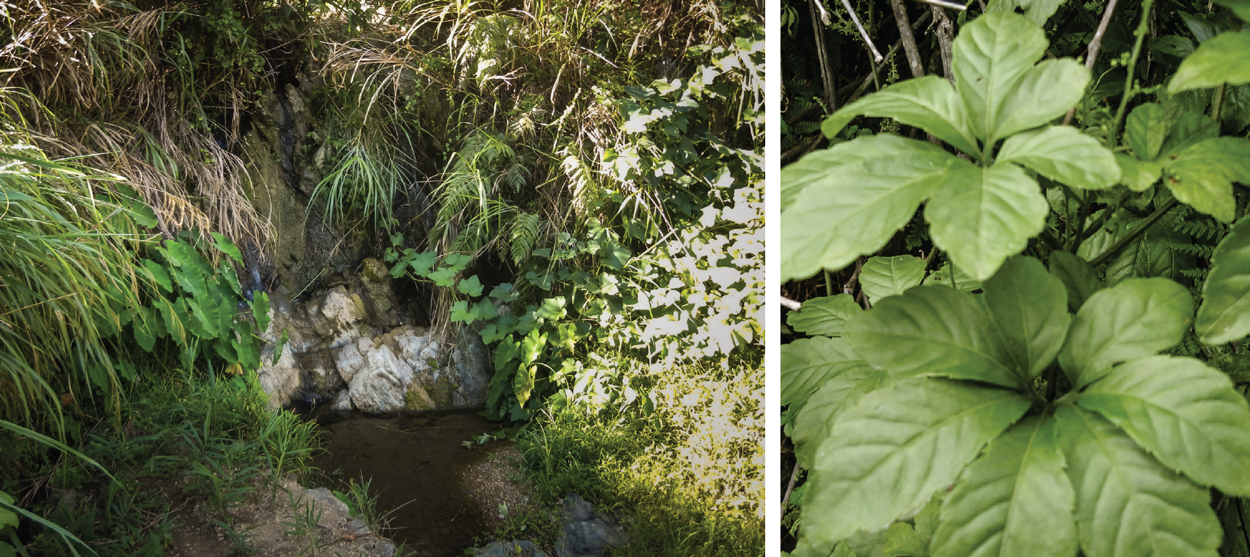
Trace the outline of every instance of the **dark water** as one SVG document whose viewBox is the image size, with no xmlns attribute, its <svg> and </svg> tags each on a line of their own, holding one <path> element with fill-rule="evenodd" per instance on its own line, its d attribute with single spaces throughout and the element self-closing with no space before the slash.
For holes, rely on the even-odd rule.
<svg viewBox="0 0 1250 557">
<path fill-rule="evenodd" d="M 412 413 L 371 416 L 354 413 L 316 413 L 326 451 L 314 459 L 314 465 L 336 478 L 372 478 L 371 492 L 377 494 L 379 510 L 397 509 L 389 517 L 394 530 L 388 536 L 398 544 L 404 543 L 407 550 L 423 557 L 461 556 L 463 549 L 474 546 L 474 537 L 486 533 L 486 521 L 466 496 L 462 480 L 465 470 L 472 464 L 485 458 L 490 453 L 475 445 L 475 450 L 466 449 L 461 443 L 485 432 L 500 430 L 500 426 L 470 411 Z"/>
</svg>

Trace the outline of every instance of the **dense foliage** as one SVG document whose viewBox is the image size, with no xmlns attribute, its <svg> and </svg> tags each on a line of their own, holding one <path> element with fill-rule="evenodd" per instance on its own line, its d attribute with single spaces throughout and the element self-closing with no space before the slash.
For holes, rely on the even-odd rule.
<svg viewBox="0 0 1250 557">
<path fill-rule="evenodd" d="M 928 44 L 912 35 L 906 7 L 891 3 L 913 77 L 832 109 L 820 127 L 832 144 L 782 169 L 782 275 L 786 281 L 823 273 L 823 282 L 790 282 L 785 291 L 805 301 L 787 316 L 789 343 L 782 345 L 783 423 L 793 451 L 786 523 L 800 535 L 795 555 L 1245 555 L 1248 540 L 1241 497 L 1250 496 L 1250 413 L 1244 382 L 1249 289 L 1245 274 L 1247 196 L 1239 184 L 1250 183 L 1250 140 L 1234 136 L 1250 123 L 1228 115 L 1243 108 L 1237 96 L 1250 78 L 1234 59 L 1250 54 L 1240 40 L 1244 5 L 1227 1 L 1214 13 L 1198 14 L 1188 5 L 1175 23 L 1152 1 L 1133 6 L 994 1 L 959 14 L 957 34 L 942 7 L 925 13 L 939 23 Z M 930 46 L 946 77 L 925 76 L 918 45 Z M 884 118 L 877 132 L 846 126 L 860 116 Z M 1081 23 L 1102 10 L 1105 16 L 1097 33 L 1081 33 Z M 1084 52 L 1087 62 L 1042 56 Z M 837 98 L 826 80 L 826 102 Z"/>
</svg>

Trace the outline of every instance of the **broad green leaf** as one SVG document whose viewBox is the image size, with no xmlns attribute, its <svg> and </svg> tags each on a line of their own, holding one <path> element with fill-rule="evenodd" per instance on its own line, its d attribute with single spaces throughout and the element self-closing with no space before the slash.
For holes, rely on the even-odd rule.
<svg viewBox="0 0 1250 557">
<path fill-rule="evenodd" d="M 925 260 L 909 255 L 902 255 L 893 257 L 872 257 L 865 262 L 859 276 L 860 286 L 872 305 L 886 297 L 901 294 L 922 282 L 926 264 Z"/>
<path fill-rule="evenodd" d="M 825 268 L 837 270 L 852 262 L 861 255 L 876 252 L 911 219 L 920 203 L 943 181 L 952 165 L 973 166 L 926 142 L 899 138 L 909 146 L 859 164 L 833 167 L 803 189 L 789 209 L 783 212 L 781 225 L 782 281 L 810 276 Z M 862 142 L 856 139 L 860 154 L 875 147 L 876 142 Z"/>
<path fill-rule="evenodd" d="M 252 304 L 251 304 L 253 316 L 256 324 L 257 331 L 262 332 L 267 331 L 270 320 L 270 303 L 266 292 L 256 292 L 254 295 Z"/>
<path fill-rule="evenodd" d="M 1059 356 L 1059 361 L 1075 388 L 1081 388 L 1104 376 L 1114 364 L 1151 355 L 1178 343 L 1188 327 L 1193 310 L 1192 300 L 1187 290 L 1174 282 L 1162 278 L 1139 279 L 1134 278 L 1096 293 L 1088 299 L 1077 314 L 1069 330 L 1068 340 Z"/>
<path fill-rule="evenodd" d="M 887 298 L 852 322 L 847 329 L 846 338 L 869 362 L 892 372 L 899 378 L 921 375 L 940 376 L 981 381 L 1014 388 L 1021 384 L 1021 377 L 1012 368 L 1012 361 L 993 327 L 993 322 L 973 301 L 970 296 L 945 286 L 918 286 L 901 295 Z"/>
<path fill-rule="evenodd" d="M 809 396 L 806 403 L 798 414 L 791 438 L 795 446 L 796 457 L 804 468 L 810 469 L 817 448 L 829 435 L 836 420 L 842 411 L 854 406 L 863 395 L 891 382 L 890 375 L 887 371 L 872 366 L 861 359 L 837 365 L 837 372 L 827 376 L 822 386 Z"/>
<path fill-rule="evenodd" d="M 221 252 L 242 265 L 243 259 L 240 251 L 228 237 L 215 232 L 210 233 L 215 240 L 214 246 Z"/>
<path fill-rule="evenodd" d="M 156 262 L 145 258 L 144 263 L 144 268 L 148 271 L 148 275 L 156 282 L 164 293 L 168 294 L 173 292 L 172 284 L 170 276 L 162 266 Z"/>
<path fill-rule="evenodd" d="M 968 274 L 958 267 L 947 264 L 943 265 L 927 275 L 922 283 L 924 285 L 942 285 L 949 286 L 957 290 L 967 292 L 971 292 L 982 288 L 982 283 L 971 278 Z"/>
<path fill-rule="evenodd" d="M 1033 377 L 1050 365 L 1064 343 L 1071 320 L 1067 307 L 1067 291 L 1062 281 L 1050 274 L 1038 260 L 1029 257 L 1015 256 L 1005 262 L 998 272 L 984 284 L 985 299 L 1008 352 L 1021 370 L 1027 373 L 1027 377 Z"/>
<path fill-rule="evenodd" d="M 1120 168 L 1116 163 L 1115 156 L 1095 139 L 1068 126 L 1053 126 L 1037 131 L 1018 134 L 1008 138 L 1004 143 L 997 159 L 998 163 L 1013 162 L 1035 171 L 1042 175 L 1072 187 L 1087 189 L 1105 189 L 1120 179 Z"/>
<path fill-rule="evenodd" d="M 1072 58 L 1045 60 L 1028 70 L 1008 93 L 1003 101 L 998 127 L 994 134 L 994 138 L 1001 138 L 1048 123 L 1062 116 L 1080 101 L 1091 78 L 1089 70 Z"/>
<path fill-rule="evenodd" d="M 1076 494 L 1076 520 L 1082 550 L 1087 557 L 1112 557 L 1140 555 L 1214 557 L 1220 540 L 1218 522 L 1209 504 L 1208 492 L 1177 473 L 1166 469 L 1111 423 L 1092 412 L 1068 405 L 1060 405 L 1056 412 L 1060 443 L 1066 457 L 1068 474 Z"/>
<path fill-rule="evenodd" d="M 855 117 L 861 115 L 892 118 L 903 124 L 922 128 L 960 150 L 975 155 L 980 152 L 969 125 L 964 106 L 949 81 L 937 76 L 927 76 L 896 83 L 841 108 L 822 123 L 822 130 L 827 137 L 832 138 Z"/>
<path fill-rule="evenodd" d="M 1219 134 L 1219 125 L 1211 118 L 1203 114 L 1187 112 L 1179 115 L 1172 124 L 1167 138 L 1162 146 L 1161 154 L 1166 155 L 1176 152 L 1205 140 L 1217 138 Z M 1166 164 L 1168 159 L 1159 159 Z"/>
<path fill-rule="evenodd" d="M 1130 155 L 1123 153 L 1116 153 L 1115 159 L 1121 171 L 1121 182 L 1131 190 L 1137 192 L 1145 191 L 1157 182 L 1162 175 L 1163 168 L 1161 163 L 1156 161 L 1142 161 Z"/>
<path fill-rule="evenodd" d="M 942 519 L 932 543 L 933 557 L 1007 557 L 1018 556 L 1045 557 L 1074 557 L 1077 549 L 1077 538 L 1073 515 L 1075 500 L 1074 490 L 1065 472 L 1065 461 L 1058 446 L 1053 415 L 1027 417 L 988 444 L 984 455 L 970 464 L 944 504 L 942 510 Z"/>
<path fill-rule="evenodd" d="M 965 25 L 954 40 L 952 70 L 955 77 L 956 88 L 967 112 L 973 134 L 989 146 L 1005 135 L 998 132 L 1012 115 L 1005 111 L 1008 97 L 1024 75 L 1042 56 L 1048 44 L 1041 28 L 1019 15 L 999 12 L 986 14 Z M 1056 92 L 1070 85 L 1061 83 L 1051 83 Z"/>
<path fill-rule="evenodd" d="M 842 539 L 860 530 L 880 529 L 898 518 L 918 511 L 935 492 L 950 485 L 968 462 L 989 442 L 1022 416 L 1033 403 L 1015 392 L 937 379 L 914 378 L 868 394 L 838 420 L 829 438 L 819 447 L 809 479 L 803 514 L 805 533 L 817 541 Z"/>
<path fill-rule="evenodd" d="M 470 310 L 467 300 L 458 300 L 449 309 L 449 319 L 453 322 L 458 322 L 471 323 L 477 318 Z"/>
<path fill-rule="evenodd" d="M 548 298 L 544 299 L 542 304 L 536 311 L 535 316 L 542 319 L 556 320 L 564 317 L 566 314 L 565 306 L 567 305 L 567 299 L 563 296 Z"/>
<path fill-rule="evenodd" d="M 1129 115 L 1125 124 L 1125 139 L 1137 159 L 1144 161 L 1150 161 L 1157 157 L 1169 131 L 1169 123 L 1166 115 L 1162 107 L 1155 103 L 1144 103 L 1133 110 Z"/>
<path fill-rule="evenodd" d="M 136 343 L 146 352 L 151 352 L 154 346 L 157 335 L 154 330 L 154 322 L 161 318 L 144 306 L 136 306 L 134 320 L 132 323 L 132 329 Z"/>
<path fill-rule="evenodd" d="M 1244 0 L 1213 0 L 1215 4 L 1221 5 L 1232 9 L 1242 21 L 1250 21 L 1250 1 Z"/>
<path fill-rule="evenodd" d="M 848 321 L 863 311 L 850 295 L 838 294 L 833 296 L 815 298 L 804 301 L 799 312 L 789 312 L 787 319 L 787 324 L 796 331 L 815 336 L 840 336 Z"/>
<path fill-rule="evenodd" d="M 519 366 L 516 374 L 513 379 L 513 388 L 518 403 L 523 407 L 528 401 L 534 386 L 537 373 L 537 365 L 530 365 L 528 366 Z"/>
<path fill-rule="evenodd" d="M 961 161 L 946 173 L 946 178 L 925 209 L 925 218 L 930 224 L 930 235 L 935 245 L 948 252 L 955 265 L 969 273 L 974 279 L 982 281 L 992 276 L 1006 258 L 1023 250 L 1029 238 L 1042 231 L 1050 206 L 1040 192 L 1038 184 L 1018 167 L 1008 164 L 997 164 L 985 170 Z"/>
<path fill-rule="evenodd" d="M 1167 177 L 1164 181 L 1177 199 L 1199 211 L 1210 215 L 1224 222 L 1230 222 L 1234 219 L 1236 206 L 1232 190 L 1232 182 L 1250 183 L 1250 140 L 1231 137 L 1220 137 L 1197 142 L 1170 155 L 1166 164 Z"/>
<path fill-rule="evenodd" d="M 1222 33 L 1200 44 L 1194 52 L 1182 62 L 1168 86 L 1168 92 L 1173 94 L 1186 90 L 1215 87 L 1223 83 L 1236 84 L 1250 83 L 1250 31 Z"/>
<path fill-rule="evenodd" d="M 885 554 L 889 557 L 928 557 L 928 543 L 918 535 L 911 524 L 900 522 L 892 523 L 886 533 L 883 549 Z"/>
<path fill-rule="evenodd" d="M 1221 344 L 1250 335 L 1250 217 L 1245 217 L 1238 222 L 1216 248 L 1211 259 L 1211 269 L 1203 288 L 1203 300 L 1196 317 L 1194 329 L 1202 342 L 1209 344 Z"/>
<path fill-rule="evenodd" d="M 454 278 L 457 272 L 454 268 L 447 267 L 443 267 L 429 274 L 429 279 L 433 281 L 436 285 L 446 288 L 451 288 L 454 283 Z"/>
<path fill-rule="evenodd" d="M 847 369 L 848 363 L 861 359 L 848 341 L 838 338 L 818 338 L 802 339 L 781 346 L 781 405 L 787 405 L 805 399 L 830 379 Z"/>
<path fill-rule="evenodd" d="M 1106 271 L 1106 284 L 1114 285 L 1128 278 L 1137 277 L 1145 278 L 1156 277 L 1168 278 L 1174 280 L 1184 280 L 1181 270 L 1194 268 L 1195 260 L 1193 255 L 1181 249 L 1182 246 L 1192 243 L 1188 237 L 1168 226 L 1157 223 L 1128 245 L 1108 264 Z"/>
<path fill-rule="evenodd" d="M 476 297 L 481 295 L 483 288 L 476 274 L 466 279 L 461 279 L 457 285 L 457 289 L 462 293 L 471 297 Z"/>
<path fill-rule="evenodd" d="M 988 5 L 987 12 L 1014 12 L 1017 7 L 1021 8 L 1025 17 L 1030 21 L 1039 26 L 1043 26 L 1046 22 L 1066 0 L 991 0 Z"/>
<path fill-rule="evenodd" d="M 849 142 L 839 143 L 827 149 L 812 152 L 793 163 L 782 168 L 780 176 L 780 196 L 781 210 L 786 211 L 800 192 L 810 184 L 829 180 L 830 176 L 836 175 L 838 168 L 883 157 L 896 156 L 913 149 L 912 142 L 899 136 L 888 134 L 861 137 Z"/>
<path fill-rule="evenodd" d="M 1154 356 L 1128 362 L 1115 368 L 1103 379 L 1094 383 L 1076 399 L 1080 406 L 1096 411 L 1119 427 L 1168 468 L 1178 470 L 1200 485 L 1210 485 L 1230 495 L 1250 496 L 1250 408 L 1227 375 L 1194 359 L 1168 356 Z"/>
</svg>

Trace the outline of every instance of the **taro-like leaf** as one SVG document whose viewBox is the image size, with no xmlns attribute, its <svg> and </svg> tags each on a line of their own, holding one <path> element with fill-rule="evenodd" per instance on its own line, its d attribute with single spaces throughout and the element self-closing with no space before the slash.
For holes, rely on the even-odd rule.
<svg viewBox="0 0 1250 557">
<path fill-rule="evenodd" d="M 809 397 L 799 413 L 793 431 L 792 440 L 795 445 L 795 453 L 801 465 L 810 470 L 817 447 L 829 435 L 836 420 L 842 411 L 854 406 L 863 395 L 891 382 L 890 375 L 887 371 L 872 366 L 862 360 L 855 360 L 837 366 L 837 372 L 829 375 L 821 386 Z"/>
<path fill-rule="evenodd" d="M 1037 131 L 1017 134 L 1005 140 L 996 162 L 1013 162 L 1033 170 L 1044 176 L 1073 187 L 1088 189 L 1105 189 L 1120 179 L 1120 169 L 1113 154 L 1093 138 L 1069 126 L 1053 126 Z"/>
<path fill-rule="evenodd" d="M 1235 215 L 1236 205 L 1232 190 L 1232 182 L 1250 183 L 1250 140 L 1231 137 L 1220 137 L 1197 142 L 1168 156 L 1166 164 L 1167 177 L 1164 181 L 1177 199 L 1199 211 L 1210 215 L 1224 222 L 1231 222 Z"/>
<path fill-rule="evenodd" d="M 809 299 L 803 302 L 800 311 L 788 313 L 787 324 L 796 331 L 815 336 L 840 336 L 850 320 L 863 311 L 850 295 L 838 294 L 836 295 Z"/>
<path fill-rule="evenodd" d="M 925 218 L 930 224 L 930 235 L 935 245 L 948 252 L 952 261 L 976 280 L 983 281 L 993 275 L 1006 258 L 1023 250 L 1029 238 L 1042 231 L 1050 206 L 1040 192 L 1038 184 L 1018 167 L 1010 164 L 999 164 L 983 169 L 960 160 L 945 175 L 945 179 L 925 209 Z"/>
<path fill-rule="evenodd" d="M 1168 468 L 1178 470 L 1200 485 L 1211 485 L 1229 495 L 1250 496 L 1250 405 L 1234 388 L 1228 376 L 1196 359 L 1166 356 L 1154 356 L 1131 361 L 1116 367 L 1106 376 L 1093 384 L 1076 399 L 1080 406 L 1096 411 L 1118 426 Z"/>
<path fill-rule="evenodd" d="M 220 251 L 238 263 L 243 263 L 243 258 L 241 253 L 237 246 L 228 238 L 220 233 L 212 232 L 211 234 L 215 241 L 214 246 Z"/>
<path fill-rule="evenodd" d="M 1070 327 L 1067 342 L 1059 355 L 1059 361 L 1075 388 L 1081 388 L 1104 376 L 1117 363 L 1152 355 L 1179 342 L 1188 327 L 1193 310 L 1192 300 L 1187 290 L 1171 280 L 1158 278 L 1142 279 L 1127 279 L 1116 286 L 1097 292 L 1088 299 L 1077 314 Z"/>
<path fill-rule="evenodd" d="M 810 276 L 823 269 L 841 269 L 861 255 L 875 252 L 911 219 L 920 203 L 946 178 L 951 165 L 973 166 L 926 142 L 899 138 L 907 147 L 901 147 L 886 155 L 877 155 L 870 152 L 878 143 L 857 140 L 850 142 L 858 147 L 853 151 L 866 158 L 864 162 L 851 165 L 832 164 L 816 178 L 799 193 L 791 206 L 783 213 L 781 231 L 782 281 Z"/>
<path fill-rule="evenodd" d="M 1076 520 L 1082 550 L 1087 557 L 1112 557 L 1141 555 L 1215 557 L 1220 540 L 1218 521 L 1210 506 L 1208 491 L 1162 465 L 1112 423 L 1090 411 L 1069 405 L 1060 405 L 1056 412 L 1060 441 L 1068 466 L 1068 474 L 1076 494 Z"/>
<path fill-rule="evenodd" d="M 1028 377 L 1033 377 L 1050 365 L 1064 343 L 1071 319 L 1067 309 L 1067 292 L 1062 281 L 1050 274 L 1038 260 L 1028 257 L 1016 256 L 1006 261 L 999 271 L 984 284 L 985 299 L 1009 353 L 1021 371 L 1025 371 Z"/>
<path fill-rule="evenodd" d="M 1168 86 L 1168 92 L 1174 94 L 1186 90 L 1215 87 L 1223 83 L 1236 84 L 1250 83 L 1250 31 L 1222 33 L 1200 44 L 1198 48 L 1182 62 Z"/>
<path fill-rule="evenodd" d="M 802 339 L 781 346 L 781 383 L 782 387 L 780 404 L 784 406 L 805 399 L 830 379 L 844 371 L 848 363 L 860 359 L 847 340 L 839 338 L 818 338 Z"/>
<path fill-rule="evenodd" d="M 1136 158 L 1143 161 L 1149 161 L 1154 159 L 1158 156 L 1169 131 L 1169 124 L 1166 114 L 1161 106 L 1155 103 L 1144 103 L 1133 110 L 1127 118 L 1125 125 L 1125 137 Z"/>
<path fill-rule="evenodd" d="M 935 491 L 946 488 L 987 443 L 1021 417 L 1033 405 L 1029 399 L 1011 391 L 937 379 L 914 378 L 865 395 L 856 406 L 845 411 L 835 424 L 832 432 L 817 451 L 804 502 L 804 533 L 816 542 L 843 539 L 857 531 L 879 529 L 920 509 Z"/>
<path fill-rule="evenodd" d="M 1194 329 L 1202 342 L 1209 344 L 1221 344 L 1250 335 L 1250 217 L 1245 217 L 1238 222 L 1216 248 L 1212 256 L 1212 266 L 1203 288 L 1203 300 L 1196 317 Z"/>
<path fill-rule="evenodd" d="M 974 135 L 989 144 L 1006 135 L 998 133 L 1007 119 L 1014 116 L 1004 111 L 1008 95 L 1021 79 L 1042 57 L 1048 43 L 1041 28 L 1015 13 L 987 13 L 963 27 L 954 41 L 952 69 L 955 77 L 956 88 L 968 114 Z M 1056 92 L 1071 84 L 1051 83 Z"/>
<path fill-rule="evenodd" d="M 926 264 L 925 260 L 909 255 L 903 255 L 892 257 L 873 257 L 868 259 L 861 270 L 859 277 L 860 287 L 873 305 L 886 297 L 901 294 L 912 287 L 920 285 L 923 279 Z"/>
<path fill-rule="evenodd" d="M 144 259 L 144 267 L 147 271 L 149 276 L 158 284 L 164 293 L 168 294 L 173 292 L 171 278 L 164 268 L 158 263 L 149 259 Z"/>
<path fill-rule="evenodd" d="M 973 301 L 970 296 L 945 286 L 917 286 L 901 296 L 889 297 L 853 321 L 848 328 L 846 338 L 869 362 L 892 372 L 899 378 L 921 375 L 940 376 L 981 381 L 1014 388 L 1021 384 L 1021 377 L 1013 368 L 1011 359 L 993 327 L 993 322 Z"/>
<path fill-rule="evenodd" d="M 937 76 L 926 76 L 896 83 L 874 94 L 864 97 L 841 108 L 822 123 L 822 130 L 826 136 L 832 138 L 856 116 L 889 117 L 903 124 L 922 128 L 955 147 L 969 154 L 980 154 L 970 127 L 964 105 L 949 81 Z"/>
<path fill-rule="evenodd" d="M 942 507 L 942 520 L 933 539 L 932 550 L 933 557 L 1000 556 L 1072 557 L 1077 551 L 1076 529 L 1073 516 L 1075 497 L 1073 488 L 1065 472 L 1064 458 L 1057 443 L 1054 417 L 1049 415 L 1027 417 L 990 442 L 983 456 L 970 464 Z"/>
<path fill-rule="evenodd" d="M 257 331 L 262 332 L 267 331 L 270 320 L 270 305 L 267 293 L 263 292 L 255 292 L 252 304 L 253 317 L 256 323 Z"/>
</svg>

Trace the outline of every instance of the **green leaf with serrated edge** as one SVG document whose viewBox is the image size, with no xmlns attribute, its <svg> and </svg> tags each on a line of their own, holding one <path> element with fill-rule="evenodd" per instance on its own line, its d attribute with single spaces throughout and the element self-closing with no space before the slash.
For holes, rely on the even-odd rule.
<svg viewBox="0 0 1250 557">
<path fill-rule="evenodd" d="M 782 168 L 780 176 L 780 200 L 782 212 L 787 210 L 801 191 L 813 183 L 826 183 L 832 178 L 836 178 L 839 167 L 882 158 L 901 157 L 913 151 L 915 144 L 910 140 L 893 134 L 856 137 L 854 141 L 838 143 L 827 149 L 812 152 L 797 161 Z"/>
<path fill-rule="evenodd" d="M 1162 175 L 1163 168 L 1161 163 L 1156 161 L 1141 161 L 1125 153 L 1117 153 L 1115 157 L 1116 163 L 1120 167 L 1121 175 L 1120 181 L 1132 191 L 1139 192 L 1147 190 L 1159 180 Z"/>
<path fill-rule="evenodd" d="M 1217 138 L 1219 134 L 1219 126 L 1214 120 L 1204 114 L 1188 113 L 1181 113 L 1173 122 L 1170 128 L 1168 136 L 1161 149 L 1161 155 L 1167 155 L 1188 147 L 1205 140 Z M 1159 159 L 1166 164 L 1167 159 Z"/>
<path fill-rule="evenodd" d="M 928 557 L 928 543 L 918 535 L 911 524 L 900 522 L 895 522 L 887 529 L 885 543 L 883 547 L 884 552 L 887 557 Z"/>
<path fill-rule="evenodd" d="M 1071 253 L 1064 251 L 1058 251 L 1051 254 L 1049 262 L 1049 271 L 1062 281 L 1066 289 L 1069 308 L 1073 311 L 1077 311 L 1089 297 L 1103 288 L 1102 282 L 1098 277 L 1097 273 L 1086 261 Z"/>
<path fill-rule="evenodd" d="M 824 268 L 841 269 L 861 255 L 876 252 L 911 219 L 920 203 L 943 181 L 952 165 L 973 166 L 928 143 L 902 138 L 910 146 L 887 157 L 873 158 L 857 164 L 837 167 L 803 189 L 791 207 L 783 213 L 781 229 L 782 281 L 810 276 Z M 871 149 L 876 143 L 852 141 L 863 149 Z"/>
<path fill-rule="evenodd" d="M 990 318 L 975 304 L 970 296 L 945 286 L 919 286 L 900 296 L 886 298 L 852 322 L 847 329 L 846 338 L 871 364 L 887 369 L 899 378 L 921 375 L 939 376 L 981 381 L 1014 388 L 1021 385 L 1021 376 L 1013 368 L 1013 363 Z"/>
<path fill-rule="evenodd" d="M 1050 365 L 1064 343 L 1071 320 L 1067 307 L 1067 291 L 1062 281 L 1050 274 L 1038 260 L 1028 257 L 1016 256 L 1007 260 L 997 273 L 985 282 L 984 289 L 986 303 L 1003 339 L 1007 351 L 1027 377 L 1033 377 Z"/>
<path fill-rule="evenodd" d="M 1127 118 L 1125 125 L 1125 139 L 1137 159 L 1145 161 L 1153 160 L 1158 156 L 1169 131 L 1169 123 L 1166 115 L 1162 107 L 1155 103 L 1144 103 L 1133 110 Z"/>
<path fill-rule="evenodd" d="M 1005 111 L 1008 96 L 1034 64 L 1040 60 L 1048 44 L 1041 29 L 1023 17 L 1012 13 L 990 13 L 979 17 L 962 28 L 954 41 L 952 69 L 955 78 L 956 88 L 968 114 L 973 134 L 988 145 L 992 145 L 995 139 L 1005 137 L 998 132 L 1012 114 Z M 1060 83 L 1051 83 L 1057 92 L 1068 86 Z"/>
<path fill-rule="evenodd" d="M 1222 33 L 1200 44 L 1196 50 L 1181 63 L 1166 90 L 1172 94 L 1187 90 L 1215 87 L 1225 83 L 1236 85 L 1250 82 L 1250 31 Z"/>
<path fill-rule="evenodd" d="M 1076 494 L 1076 521 L 1082 550 L 1087 557 L 1111 557 L 1140 555 L 1214 557 L 1220 540 L 1218 521 L 1210 506 L 1208 491 L 1196 485 L 1178 473 L 1168 470 L 1110 422 L 1092 412 L 1069 405 L 1060 405 L 1056 412 L 1060 445 L 1066 458 L 1068 475 Z"/>
<path fill-rule="evenodd" d="M 544 299 L 542 304 L 536 311 L 535 316 L 542 319 L 559 319 L 566 315 L 565 307 L 568 302 L 564 296 L 549 298 Z"/>
<path fill-rule="evenodd" d="M 952 267 L 950 264 L 945 264 L 928 274 L 922 283 L 924 285 L 943 285 L 952 287 L 960 291 L 967 292 L 971 292 L 982 288 L 982 283 L 973 279 L 965 272 L 956 266 Z M 952 277 L 952 268 L 955 270 Z"/>
<path fill-rule="evenodd" d="M 1250 409 L 1245 398 L 1238 393 L 1227 375 L 1195 359 L 1166 356 L 1154 356 L 1131 361 L 1116 367 L 1106 376 L 1092 385 L 1078 396 L 1076 404 L 1099 413 L 1119 427 L 1169 469 L 1178 470 L 1200 485 L 1210 485 L 1229 495 L 1250 496 Z"/>
<path fill-rule="evenodd" d="M 938 76 L 927 76 L 896 83 L 841 108 L 822 123 L 822 130 L 827 138 L 832 138 L 856 116 L 889 117 L 903 124 L 922 128 L 951 145 L 967 153 L 976 155 L 980 152 L 972 133 L 964 107 L 950 82 Z"/>
<path fill-rule="evenodd" d="M 1250 1 L 1246 0 L 1213 0 L 1215 4 L 1231 8 L 1242 21 L 1250 21 Z"/>
<path fill-rule="evenodd" d="M 933 493 L 950 485 L 965 465 L 975 457 L 989 440 L 993 439 L 1023 415 L 1033 402 L 1015 392 L 938 379 L 914 378 L 865 395 L 856 406 L 843 413 L 829 438 L 819 447 L 808 481 L 809 489 L 804 506 L 804 533 L 817 541 L 842 539 L 857 531 L 882 528 L 894 520 L 919 510 Z"/>
<path fill-rule="evenodd" d="M 790 312 L 787 317 L 787 324 L 796 331 L 815 336 L 841 336 L 847 322 L 860 313 L 862 309 L 850 295 L 844 294 L 810 299 L 803 302 L 799 312 Z"/>
<path fill-rule="evenodd" d="M 1018 167 L 1010 164 L 997 164 L 985 170 L 960 160 L 961 164 L 953 166 L 925 209 L 925 218 L 930 224 L 930 235 L 935 245 L 946 251 L 956 266 L 968 272 L 972 278 L 982 281 L 992 276 L 1006 258 L 1023 250 L 1029 238 L 1042 231 L 1050 206 L 1040 192 L 1038 184 Z"/>
<path fill-rule="evenodd" d="M 859 276 L 860 287 L 873 305 L 886 297 L 901 294 L 912 287 L 920 285 L 923 279 L 926 264 L 925 260 L 909 255 L 903 255 L 892 257 L 872 257 L 865 262 Z"/>
<path fill-rule="evenodd" d="M 1134 278 L 1098 292 L 1091 296 L 1079 310 L 1069 330 L 1068 340 L 1059 356 L 1059 361 L 1075 388 L 1079 389 L 1104 376 L 1115 363 L 1152 355 L 1179 342 L 1189 325 L 1193 310 L 1192 298 L 1186 289 L 1173 281 L 1159 278 L 1141 279 Z"/>
<path fill-rule="evenodd" d="M 1085 189 L 1103 189 L 1111 186 L 1120 179 L 1120 169 L 1112 152 L 1104 148 L 1097 140 L 1068 126 L 1052 126 L 1038 131 L 1022 133 L 1010 137 L 1005 141 L 997 159 L 997 163 L 1010 162 L 1019 164 L 1051 179 L 1073 187 Z"/>
<path fill-rule="evenodd" d="M 429 277 L 436 285 L 447 288 L 452 288 L 454 281 L 454 277 L 457 271 L 452 268 L 445 267 L 431 273 L 430 273 Z"/>
<path fill-rule="evenodd" d="M 1000 556 L 1073 557 L 1077 549 L 1077 534 L 1073 516 L 1075 497 L 1073 487 L 1065 473 L 1064 457 L 1058 446 L 1053 415 L 1027 417 L 989 443 L 984 455 L 970 464 L 943 505 L 941 522 L 932 542 L 933 557 Z"/>
<path fill-rule="evenodd" d="M 1194 329 L 1202 342 L 1213 345 L 1226 343 L 1243 337 L 1250 333 L 1250 217 L 1243 217 L 1215 249 L 1211 261 L 1211 269 L 1203 288 L 1203 298 L 1195 320 Z"/>
<path fill-rule="evenodd" d="M 240 251 L 228 237 L 215 232 L 210 233 L 215 240 L 214 246 L 220 251 L 235 261 L 241 264 L 243 263 L 243 258 Z"/>
<path fill-rule="evenodd" d="M 466 279 L 461 279 L 456 288 L 462 293 L 472 297 L 476 297 L 481 295 L 483 288 L 476 274 Z"/>
<path fill-rule="evenodd" d="M 861 359 L 838 364 L 835 371 L 826 375 L 822 384 L 808 398 L 796 420 L 791 438 L 795 446 L 795 454 L 801 466 L 810 470 L 816 450 L 821 442 L 828 437 L 837 419 L 843 411 L 855 405 L 862 396 L 892 382 L 889 372 L 872 366 Z"/>
<path fill-rule="evenodd" d="M 252 304 L 251 304 L 253 316 L 256 324 L 257 331 L 262 332 L 267 331 L 270 320 L 270 303 L 266 292 L 256 292 L 254 295 Z"/>
<path fill-rule="evenodd" d="M 1044 60 L 1026 71 L 1007 93 L 1002 105 L 998 128 L 994 134 L 994 138 L 1001 138 L 1048 123 L 1062 116 L 1080 101 L 1091 79 L 1090 71 L 1082 64 L 1071 58 Z"/>
<path fill-rule="evenodd" d="M 468 302 L 464 300 L 461 300 L 454 303 L 449 309 L 449 319 L 453 322 L 460 322 L 471 323 L 475 320 L 475 316 L 469 309 Z"/>
<path fill-rule="evenodd" d="M 1231 222 L 1235 216 L 1236 204 L 1233 196 L 1232 182 L 1250 183 L 1250 140 L 1231 137 L 1221 137 L 1201 141 L 1169 155 L 1165 161 L 1167 176 L 1164 181 L 1177 199 L 1199 211 L 1210 215 L 1224 222 Z"/>
<path fill-rule="evenodd" d="M 822 385 L 830 378 L 842 372 L 846 363 L 861 359 L 848 341 L 840 338 L 817 338 L 803 339 L 781 346 L 781 405 L 787 405 L 805 399 Z"/>
</svg>

